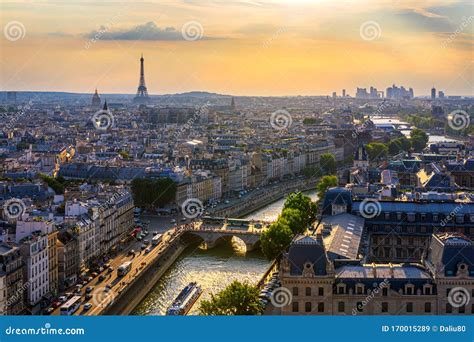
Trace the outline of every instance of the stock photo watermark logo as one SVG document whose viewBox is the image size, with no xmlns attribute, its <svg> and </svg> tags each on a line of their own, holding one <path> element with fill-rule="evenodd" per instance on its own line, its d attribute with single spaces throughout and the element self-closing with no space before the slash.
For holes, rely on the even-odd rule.
<svg viewBox="0 0 474 342">
<path fill-rule="evenodd" d="M 379 201 L 374 199 L 365 199 L 361 202 L 360 206 L 360 210 L 361 216 L 367 219 L 375 218 L 377 216 L 381 213 L 381 205 Z"/>
<path fill-rule="evenodd" d="M 455 110 L 449 113 L 447 118 L 449 127 L 454 130 L 462 130 L 466 128 L 470 125 L 470 116 L 466 111 L 462 110 Z"/>
<path fill-rule="evenodd" d="M 272 113 L 270 117 L 270 124 L 274 129 L 279 130 L 284 130 L 290 128 L 293 122 L 291 114 L 288 111 L 281 109 Z"/>
<path fill-rule="evenodd" d="M 10 21 L 5 25 L 4 30 L 4 35 L 6 39 L 12 42 L 14 42 L 24 38 L 26 35 L 26 29 L 23 23 L 22 23 L 18 21 Z"/>
<path fill-rule="evenodd" d="M 448 295 L 448 301 L 451 306 L 455 308 L 463 307 L 464 306 L 469 303 L 471 298 L 470 293 L 466 288 L 460 287 L 456 287 L 451 289 Z"/>
<path fill-rule="evenodd" d="M 376 40 L 380 38 L 382 33 L 382 30 L 379 24 L 375 21 L 367 21 L 363 23 L 362 23 L 359 30 L 360 36 L 363 40 L 368 41 L 372 41 Z"/>
<path fill-rule="evenodd" d="M 450 212 L 450 214 L 445 217 L 440 223 L 441 228 L 442 227 L 445 227 L 448 223 L 454 219 L 459 211 L 463 208 L 463 204 L 462 203 L 458 205 Z"/>
<path fill-rule="evenodd" d="M 355 308 L 352 309 L 352 315 L 356 315 L 361 312 L 363 312 L 364 307 L 368 305 L 376 295 L 380 293 L 380 291 L 384 288 L 388 288 L 390 284 L 388 280 L 389 279 L 385 279 L 380 283 L 373 283 L 373 288 L 367 296 L 362 301 L 357 304 Z"/>
<path fill-rule="evenodd" d="M 194 198 L 191 198 L 184 201 L 181 206 L 181 209 L 183 216 L 189 219 L 193 219 L 203 214 L 204 208 L 202 201 L 198 199 Z"/>
<path fill-rule="evenodd" d="M 185 23 L 182 27 L 181 32 L 183 38 L 188 41 L 195 41 L 203 38 L 204 30 L 202 24 L 196 21 L 190 21 Z"/>
<path fill-rule="evenodd" d="M 106 308 L 107 307 L 113 303 L 115 299 L 115 295 L 113 291 L 110 289 L 106 287 L 101 287 L 94 289 L 94 290 L 92 294 L 92 304 L 96 307 L 102 308 Z"/>
<path fill-rule="evenodd" d="M 103 109 L 96 112 L 91 119 L 92 122 L 95 128 L 99 130 L 106 130 L 113 127 L 115 122 L 115 120 L 113 114 L 108 110 Z"/>
<path fill-rule="evenodd" d="M 4 214 L 7 218 L 12 219 L 16 219 L 22 216 L 26 209 L 26 205 L 25 204 L 21 199 L 13 198 L 6 201 L 5 200 L 4 207 Z"/>
<path fill-rule="evenodd" d="M 454 32 L 450 34 L 448 38 L 444 40 L 443 44 L 443 48 L 445 48 L 455 40 L 469 25 L 474 20 L 474 16 L 473 17 L 472 15 L 467 18 L 462 16 L 462 20 L 460 24 Z"/>
<path fill-rule="evenodd" d="M 274 307 L 279 308 L 287 306 L 291 303 L 292 299 L 292 294 L 290 290 L 288 288 L 284 287 L 277 287 L 272 293 L 270 299 L 270 301 Z"/>
</svg>

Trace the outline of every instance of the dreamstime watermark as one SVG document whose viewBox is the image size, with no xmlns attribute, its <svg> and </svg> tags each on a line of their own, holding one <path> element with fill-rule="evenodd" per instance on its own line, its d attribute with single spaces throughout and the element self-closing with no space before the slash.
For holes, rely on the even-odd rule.
<svg viewBox="0 0 474 342">
<path fill-rule="evenodd" d="M 189 21 L 182 25 L 181 32 L 183 38 L 188 41 L 195 41 L 203 38 L 204 30 L 202 24 L 197 21 Z"/>
<path fill-rule="evenodd" d="M 284 27 L 281 27 L 269 38 L 262 43 L 262 47 L 264 48 L 268 48 L 271 44 L 272 45 L 275 40 L 279 38 L 279 36 L 287 32 L 287 27 L 283 26 Z"/>
<path fill-rule="evenodd" d="M 23 23 L 22 23 L 18 21 L 9 21 L 4 27 L 4 35 L 6 39 L 12 42 L 14 42 L 24 38 L 26 35 L 26 29 Z"/>
<path fill-rule="evenodd" d="M 4 113 L 2 113 L 2 117 L 6 119 L 8 121 L 5 125 L 6 129 L 10 130 L 14 128 L 16 123 L 22 118 L 23 118 L 26 113 L 27 110 L 30 110 L 33 104 L 33 100 L 31 99 L 30 99 L 27 104 L 19 106 L 18 108 L 19 112 L 15 113 L 12 117 Z"/>
<path fill-rule="evenodd" d="M 361 216 L 367 219 L 369 219 L 373 218 L 377 216 L 381 213 L 381 205 L 379 201 L 375 199 L 366 198 L 360 203 L 360 207 L 359 209 Z"/>
<path fill-rule="evenodd" d="M 5 329 L 5 334 L 8 335 L 85 335 L 85 328 L 53 328 L 50 323 L 44 323 L 44 327 L 34 328 L 19 328 L 10 326 Z"/>
<path fill-rule="evenodd" d="M 24 292 L 30 287 L 31 283 L 28 281 L 24 283 L 23 282 L 22 286 L 17 289 L 14 294 L 7 299 L 5 303 L 5 307 L 8 308 L 12 306 L 20 300 L 22 300 L 24 295 Z"/>
<path fill-rule="evenodd" d="M 356 138 L 363 132 L 367 129 L 372 122 L 368 119 L 369 120 L 364 121 L 361 126 L 359 126 L 355 127 L 352 133 L 352 138 Z M 377 116 L 383 113 L 383 111 L 389 107 L 393 106 L 392 105 L 391 103 L 387 101 L 383 101 L 377 108 L 373 114 L 371 115 L 376 116 Z"/>
<path fill-rule="evenodd" d="M 463 208 L 463 204 L 462 203 L 458 205 L 450 212 L 450 214 L 445 217 L 440 223 L 441 227 L 445 227 L 446 225 L 447 224 L 454 219 L 459 211 Z"/>
<path fill-rule="evenodd" d="M 384 288 L 388 288 L 390 283 L 389 283 L 388 279 L 384 279 L 382 282 L 373 284 L 373 288 L 367 296 L 362 300 L 363 301 L 358 303 L 356 307 L 352 309 L 352 315 L 355 315 L 354 316 L 363 311 L 363 308 L 368 305 L 377 294 Z"/>
<path fill-rule="evenodd" d="M 271 114 L 270 119 L 270 124 L 274 129 L 279 130 L 283 130 L 288 129 L 291 127 L 292 123 L 292 118 L 291 114 L 287 111 L 282 109 L 279 109 Z"/>
<path fill-rule="evenodd" d="M 113 291 L 110 289 L 106 287 L 100 287 L 95 289 L 94 289 L 92 293 L 92 300 L 91 300 L 94 306 L 102 308 L 106 308 L 107 307 L 113 303 L 115 299 L 115 295 Z"/>
<path fill-rule="evenodd" d="M 366 21 L 360 25 L 359 31 L 361 39 L 368 41 L 372 41 L 377 39 L 381 37 L 382 31 L 380 25 L 375 21 Z"/>
<path fill-rule="evenodd" d="M 448 38 L 443 41 L 443 48 L 445 48 L 456 39 L 458 35 L 462 33 L 469 25 L 474 19 L 474 15 L 473 17 L 472 15 L 467 18 L 466 17 L 462 17 L 462 21 L 461 23 L 454 32 L 450 34 Z"/>
<path fill-rule="evenodd" d="M 181 206 L 181 209 L 183 216 L 189 219 L 193 219 L 203 214 L 204 208 L 202 201 L 196 198 L 191 198 L 184 201 Z"/>
<path fill-rule="evenodd" d="M 180 129 L 175 131 L 173 136 L 176 141 L 183 133 L 191 128 L 195 123 L 195 122 L 201 118 L 208 117 L 209 113 L 209 107 L 210 103 L 208 102 L 198 108 L 197 108 L 192 116 Z"/>
<path fill-rule="evenodd" d="M 129 8 L 125 8 L 125 9 L 121 11 L 112 17 L 105 25 L 101 25 L 98 31 L 94 32 L 93 36 L 85 43 L 84 48 L 88 49 L 94 44 L 98 41 L 102 39 L 107 32 L 108 32 L 116 25 L 123 15 L 123 11 L 124 12 Z"/>
<path fill-rule="evenodd" d="M 448 295 L 448 301 L 451 306 L 457 308 L 464 306 L 469 303 L 469 302 L 471 298 L 470 293 L 466 288 L 460 287 L 456 287 L 451 289 Z"/>
<path fill-rule="evenodd" d="M 106 130 L 114 126 L 115 121 L 114 118 L 113 114 L 108 110 L 103 109 L 98 111 L 92 116 L 91 120 L 95 128 L 99 130 Z"/>
<path fill-rule="evenodd" d="M 26 206 L 24 202 L 20 199 L 16 198 L 13 198 L 6 201 L 5 202 L 3 207 L 4 209 L 4 214 L 7 218 L 12 219 L 16 219 L 22 216 L 26 209 Z"/>
<path fill-rule="evenodd" d="M 284 287 L 277 287 L 272 293 L 270 298 L 270 302 L 271 302 L 273 306 L 279 308 L 287 306 L 291 303 L 293 297 L 291 292 L 288 288 Z"/>
<path fill-rule="evenodd" d="M 454 130 L 461 130 L 467 128 L 470 124 L 470 116 L 466 111 L 462 110 L 455 110 L 449 113 L 447 118 L 449 127 Z"/>
</svg>

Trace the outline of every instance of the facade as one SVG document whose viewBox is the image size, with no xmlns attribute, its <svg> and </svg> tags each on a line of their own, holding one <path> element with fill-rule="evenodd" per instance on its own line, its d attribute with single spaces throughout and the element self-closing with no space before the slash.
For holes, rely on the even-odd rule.
<svg viewBox="0 0 474 342">
<path fill-rule="evenodd" d="M 280 310 L 282 315 L 422 315 L 449 314 L 470 315 L 474 313 L 474 302 L 470 295 L 474 289 L 474 243 L 465 236 L 458 234 L 434 234 L 430 246 L 430 251 L 420 262 L 411 264 L 379 263 L 366 264 L 361 261 L 330 259 L 326 252 L 326 245 L 319 231 L 316 235 L 296 237 L 288 252 L 281 261 L 280 275 L 281 285 L 291 292 L 291 302 Z M 459 302 L 459 295 L 464 296 Z"/>
<path fill-rule="evenodd" d="M 24 302 L 23 300 L 25 289 L 29 286 L 24 284 L 23 277 L 24 277 L 23 270 L 23 259 L 19 248 L 2 242 L 0 245 L 0 260 L 1 272 L 5 274 L 6 297 L 7 301 L 5 304 L 4 313 L 8 315 L 18 315 L 22 313 L 24 309 Z"/>
<path fill-rule="evenodd" d="M 29 310 L 34 314 L 40 311 L 41 302 L 45 295 L 50 292 L 49 273 L 49 260 L 48 239 L 48 235 L 39 231 L 26 237 L 19 241 L 20 251 L 24 261 L 24 279 L 29 285 L 26 291 L 26 297 L 25 302 Z"/>
<path fill-rule="evenodd" d="M 80 271 L 79 245 L 76 237 L 69 231 L 64 231 L 59 234 L 58 241 L 58 271 L 59 289 L 62 291 L 73 285 L 77 282 Z"/>
</svg>

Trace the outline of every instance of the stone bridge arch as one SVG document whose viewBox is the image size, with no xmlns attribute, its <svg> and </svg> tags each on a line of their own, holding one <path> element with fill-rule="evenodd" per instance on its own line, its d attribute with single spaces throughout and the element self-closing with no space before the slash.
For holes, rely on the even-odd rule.
<svg viewBox="0 0 474 342">
<path fill-rule="evenodd" d="M 235 237 L 242 241 L 245 244 L 247 252 L 254 250 L 260 245 L 260 236 L 257 234 L 240 234 L 237 232 L 224 231 L 220 232 L 212 231 L 189 231 L 185 233 L 188 237 L 192 237 L 198 239 L 204 243 L 208 249 L 216 247 L 219 244 L 225 241 L 228 241 Z"/>
</svg>

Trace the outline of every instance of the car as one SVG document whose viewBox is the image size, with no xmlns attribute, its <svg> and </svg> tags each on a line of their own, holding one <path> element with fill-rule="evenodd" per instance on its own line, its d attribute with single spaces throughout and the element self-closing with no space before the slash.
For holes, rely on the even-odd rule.
<svg viewBox="0 0 474 342">
<path fill-rule="evenodd" d="M 105 265 L 104 263 L 104 268 L 106 269 L 110 267 L 111 266 L 110 263 L 106 263 Z"/>
<path fill-rule="evenodd" d="M 145 254 L 147 254 L 151 252 L 151 248 L 149 247 L 145 249 Z"/>
<path fill-rule="evenodd" d="M 171 221 L 170 219 L 170 223 L 175 224 L 176 223 L 176 219 L 172 219 Z"/>
<path fill-rule="evenodd" d="M 150 244 L 149 243 L 149 240 L 145 240 L 142 242 L 146 245 Z"/>
<path fill-rule="evenodd" d="M 90 293 L 86 293 L 85 296 L 85 300 L 89 300 L 94 296 Z"/>
<path fill-rule="evenodd" d="M 86 293 L 88 293 L 92 292 L 93 288 L 92 286 L 88 286 L 85 290 Z"/>
<path fill-rule="evenodd" d="M 99 273 L 103 272 L 104 271 L 104 267 L 100 266 L 102 267 L 99 267 Z"/>
<path fill-rule="evenodd" d="M 90 275 L 87 279 L 88 282 L 91 282 L 93 279 L 92 275 L 91 277 Z"/>
<path fill-rule="evenodd" d="M 42 312 L 46 315 L 50 315 L 54 310 L 54 309 L 53 307 L 49 307 L 47 308 Z"/>
<path fill-rule="evenodd" d="M 96 277 L 98 276 L 98 273 L 96 272 L 94 272 L 90 275 L 95 278 Z"/>
<path fill-rule="evenodd" d="M 109 272 L 107 273 L 112 273 L 114 269 L 114 268 L 110 266 L 107 271 Z"/>
<path fill-rule="evenodd" d="M 58 298 L 58 300 L 54 300 L 51 305 L 52 305 L 53 308 L 59 308 L 57 307 L 61 306 L 61 302 Z"/>
<path fill-rule="evenodd" d="M 128 255 L 134 255 L 135 253 L 134 249 L 131 249 L 128 253 Z"/>
<path fill-rule="evenodd" d="M 65 293 L 66 298 L 69 299 L 73 297 L 74 295 L 74 293 L 70 292 L 66 292 L 68 293 Z"/>
<path fill-rule="evenodd" d="M 155 236 L 159 233 L 157 232 L 153 232 L 152 235 Z"/>
<path fill-rule="evenodd" d="M 98 281 L 101 282 L 104 280 L 105 280 L 105 276 L 104 275 L 100 275 L 102 276 L 99 276 Z"/>
<path fill-rule="evenodd" d="M 141 247 L 142 251 L 143 250 L 147 248 L 147 245 L 146 244 L 142 244 Z"/>
<path fill-rule="evenodd" d="M 184 222 L 187 220 L 184 216 L 182 219 L 181 217 L 181 221 Z"/>
<path fill-rule="evenodd" d="M 67 301 L 68 297 L 66 296 L 61 296 L 57 299 L 62 303 L 63 303 Z"/>
<path fill-rule="evenodd" d="M 109 287 L 105 287 L 104 290 L 105 293 L 107 293 L 111 290 L 110 289 Z"/>
<path fill-rule="evenodd" d="M 83 307 L 85 311 L 86 309 L 86 311 L 90 309 L 91 309 L 92 305 L 91 303 L 85 303 Z"/>
</svg>

